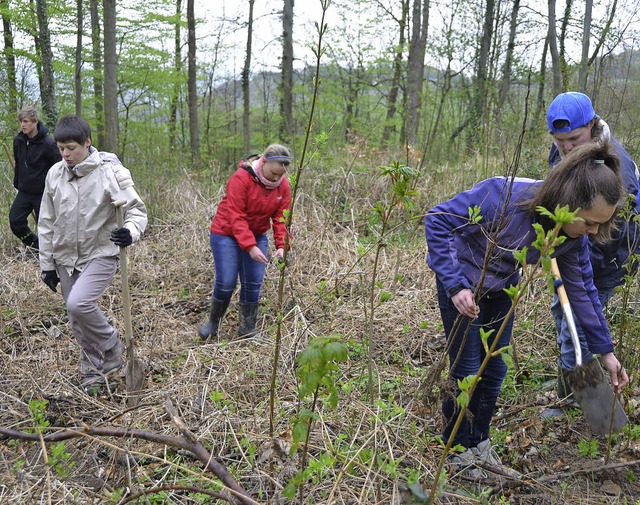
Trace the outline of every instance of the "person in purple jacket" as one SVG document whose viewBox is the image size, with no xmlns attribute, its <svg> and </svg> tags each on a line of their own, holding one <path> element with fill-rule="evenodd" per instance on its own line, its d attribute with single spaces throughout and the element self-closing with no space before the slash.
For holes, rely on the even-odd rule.
<svg viewBox="0 0 640 505">
<path fill-rule="evenodd" d="M 577 320 L 582 325 L 591 353 L 600 355 L 614 387 L 618 391 L 628 383 L 627 373 L 615 355 L 612 341 L 593 280 L 588 241 L 604 243 L 611 237 L 613 221 L 625 195 L 620 176 L 619 159 L 609 144 L 590 143 L 576 148 L 566 155 L 543 181 L 512 177 L 490 178 L 434 207 L 425 215 L 425 229 L 428 248 L 428 265 L 435 272 L 439 306 L 448 344 L 450 389 L 445 393 L 442 405 L 444 420 L 443 438 L 446 442 L 453 435 L 453 446 L 460 444 L 466 451 L 450 457 L 451 466 L 472 478 L 483 478 L 487 475 L 474 464 L 480 461 L 495 466 L 501 465 L 489 441 L 490 425 L 501 386 L 508 369 L 501 356 L 490 358 L 469 402 L 465 419 L 454 435 L 453 428 L 460 408 L 456 401 L 460 392 L 458 381 L 477 373 L 486 354 L 480 336 L 480 329 L 498 332 L 513 303 L 503 289 L 518 283 L 520 266 L 512 252 L 528 247 L 527 261 L 531 264 L 539 260 L 540 252 L 531 246 L 537 235 L 532 224 L 539 223 L 547 231 L 554 227 L 553 221 L 536 211 L 539 206 L 552 211 L 558 206 L 568 206 L 579 218 L 561 228 L 566 239 L 554 252 L 567 293 Z M 496 349 L 509 345 L 513 322 L 512 316 L 500 337 Z M 469 209 L 478 206 L 481 217 L 477 223 L 469 219 Z"/>
</svg>

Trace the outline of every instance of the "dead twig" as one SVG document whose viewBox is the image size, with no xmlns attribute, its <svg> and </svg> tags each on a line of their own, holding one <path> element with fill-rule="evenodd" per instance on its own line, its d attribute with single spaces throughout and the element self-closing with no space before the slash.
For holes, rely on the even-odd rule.
<svg viewBox="0 0 640 505">
<path fill-rule="evenodd" d="M 0 428 L 0 440 L 7 439 L 16 439 L 49 443 L 57 442 L 85 436 L 91 436 L 98 437 L 103 436 L 144 440 L 170 446 L 188 451 L 195 455 L 227 488 L 231 494 L 228 500 L 232 503 L 238 503 L 242 505 L 255 505 L 259 502 L 254 501 L 229 472 L 224 465 L 218 463 L 208 451 L 197 441 L 195 436 L 179 418 L 174 409 L 169 414 L 184 438 L 180 438 L 137 429 L 105 427 L 94 427 L 87 425 L 71 428 L 63 428 L 58 431 L 46 434 L 30 433 L 3 427 Z M 168 410 L 173 407 L 169 399 L 167 406 Z"/>
</svg>

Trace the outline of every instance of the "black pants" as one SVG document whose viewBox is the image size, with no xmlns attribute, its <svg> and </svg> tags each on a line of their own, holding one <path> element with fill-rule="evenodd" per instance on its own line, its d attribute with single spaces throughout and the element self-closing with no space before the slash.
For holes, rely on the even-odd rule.
<svg viewBox="0 0 640 505">
<path fill-rule="evenodd" d="M 23 242 L 27 245 L 32 246 L 37 240 L 37 236 L 30 228 L 28 222 L 28 216 L 33 210 L 37 222 L 39 214 L 42 196 L 41 194 L 35 195 L 19 191 L 10 209 L 9 216 L 10 226 L 13 233 Z"/>
</svg>

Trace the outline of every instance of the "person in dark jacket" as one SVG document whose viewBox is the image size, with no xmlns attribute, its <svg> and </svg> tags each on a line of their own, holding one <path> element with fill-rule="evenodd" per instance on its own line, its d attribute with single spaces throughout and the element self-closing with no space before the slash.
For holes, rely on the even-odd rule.
<svg viewBox="0 0 640 505">
<path fill-rule="evenodd" d="M 199 336 L 204 341 L 217 335 L 220 321 L 226 312 L 239 277 L 241 284 L 240 290 L 238 335 L 241 339 L 257 336 L 256 324 L 261 287 L 268 262 L 268 242 L 267 231 L 272 227 L 275 246 L 274 260 L 283 260 L 287 232 L 283 215 L 291 206 L 290 184 L 285 175 L 291 161 L 291 153 L 288 147 L 272 143 L 254 162 L 242 164 L 227 181 L 226 193 L 218 207 L 210 227 L 210 244 L 215 266 L 215 280 L 209 318 L 205 324 L 199 328 Z"/>
<path fill-rule="evenodd" d="M 25 245 L 38 250 L 38 236 L 29 228 L 28 217 L 34 211 L 36 223 L 39 216 L 40 206 L 45 184 L 46 175 L 51 167 L 62 159 L 60 152 L 55 142 L 48 134 L 48 130 L 39 119 L 38 111 L 32 107 L 28 107 L 21 110 L 18 115 L 22 130 L 14 139 L 13 147 L 14 161 L 14 186 L 18 192 L 10 208 L 9 219 L 11 230 Z"/>
<path fill-rule="evenodd" d="M 453 430 L 460 408 L 457 399 L 461 391 L 459 385 L 466 377 L 477 375 L 486 353 L 479 330 L 493 331 L 488 340 L 489 348 L 500 327 L 504 325 L 496 350 L 509 345 L 513 322 L 511 297 L 503 290 L 518 283 L 520 265 L 512 253 L 527 247 L 527 262 L 535 265 L 541 253 L 531 245 L 536 239 L 535 223 L 547 231 L 553 228 L 553 222 L 538 211 L 539 207 L 551 210 L 564 206 L 577 213 L 578 219 L 562 226 L 561 236 L 565 239 L 554 251 L 565 287 L 577 319 L 582 324 L 590 352 L 600 354 L 617 392 L 628 383 L 628 375 L 614 353 L 614 347 L 594 283 L 589 254 L 589 236 L 599 243 L 607 242 L 611 233 L 612 224 L 624 194 L 619 173 L 619 161 L 608 145 L 590 143 L 572 150 L 543 181 L 520 178 L 495 177 L 484 181 L 429 210 L 425 218 L 425 230 L 428 249 L 428 264 L 435 273 L 440 312 L 448 341 L 449 375 L 450 383 L 442 404 L 444 423 L 443 437 L 446 442 L 453 436 L 452 446 L 460 444 L 466 451 L 450 458 L 451 466 L 472 478 L 484 478 L 481 462 L 496 466 L 501 465 L 489 441 L 490 425 L 507 367 L 500 354 L 490 358 L 469 401 L 465 419 L 454 434 Z M 480 220 L 469 220 L 469 208 L 479 207 Z"/>
<path fill-rule="evenodd" d="M 553 140 L 549 155 L 549 166 L 554 167 L 576 147 L 592 142 L 608 142 L 620 160 L 620 173 L 624 187 L 629 196 L 632 215 L 640 212 L 638 200 L 639 173 L 636 165 L 622 145 L 611 135 L 608 125 L 595 112 L 590 99 L 587 95 L 577 92 L 566 92 L 557 96 L 550 105 L 547 114 L 548 128 Z M 624 284 L 629 256 L 639 252 L 640 237 L 637 225 L 630 220 L 618 218 L 610 241 L 604 244 L 589 240 L 591 265 L 593 272 L 593 281 L 598 293 L 599 302 L 604 307 L 614 294 L 614 288 Z M 563 371 L 575 367 L 575 353 L 568 326 L 558 299 L 554 297 L 552 311 L 558 332 L 559 358 L 558 395 L 561 399 L 570 395 L 570 390 L 563 380 L 564 375 Z M 578 323 L 576 327 L 581 342 L 582 354 L 585 360 L 592 359 L 582 326 Z"/>
</svg>

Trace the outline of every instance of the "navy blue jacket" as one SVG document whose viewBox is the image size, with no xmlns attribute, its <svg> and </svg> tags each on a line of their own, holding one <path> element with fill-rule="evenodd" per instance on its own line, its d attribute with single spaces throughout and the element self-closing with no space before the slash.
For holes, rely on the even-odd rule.
<svg viewBox="0 0 640 505">
<path fill-rule="evenodd" d="M 595 286 L 599 290 L 611 290 L 624 283 L 624 277 L 627 272 L 625 265 L 631 253 L 640 254 L 640 239 L 638 227 L 635 223 L 628 222 L 624 219 L 618 219 L 616 223 L 617 229 L 613 231 L 611 241 L 606 244 L 597 244 L 590 241 L 591 252 L 590 254 Z M 609 139 L 621 161 L 621 176 L 625 187 L 635 203 L 634 211 L 640 214 L 640 205 L 637 200 L 639 183 L 637 168 L 630 156 L 618 141 L 612 135 Z M 554 142 L 551 148 L 548 161 L 552 168 L 562 159 L 558 149 Z"/>
<path fill-rule="evenodd" d="M 34 195 L 42 195 L 44 191 L 45 181 L 47 173 L 54 164 L 62 160 L 60 152 L 55 141 L 48 134 L 48 128 L 38 121 L 38 133 L 31 139 L 21 131 L 14 139 L 13 148 L 15 164 L 14 181 L 14 187 L 19 191 Z"/>
<path fill-rule="evenodd" d="M 497 292 L 518 282 L 520 265 L 513 256 L 513 252 L 528 246 L 527 262 L 534 263 L 539 259 L 539 252 L 530 246 L 536 237 L 532 224 L 536 222 L 536 216 L 523 207 L 522 203 L 531 198 L 536 188 L 542 182 L 523 178 L 494 177 L 481 182 L 469 190 L 460 193 L 430 210 L 425 217 L 425 230 L 428 249 L 428 264 L 442 283 L 449 297 L 464 287 L 475 291 L 485 262 L 485 254 L 490 243 L 489 236 L 495 244 L 488 265 L 482 288 L 481 295 Z M 585 334 L 591 352 L 602 354 L 614 351 L 609 331 L 593 280 L 593 275 L 589 255 L 589 239 L 584 236 L 572 239 L 568 237 L 554 252 L 572 308 Z M 469 208 L 479 206 L 481 219 L 476 225 L 469 222 Z M 502 225 L 498 222 L 505 206 L 509 189 L 511 193 Z"/>
</svg>

